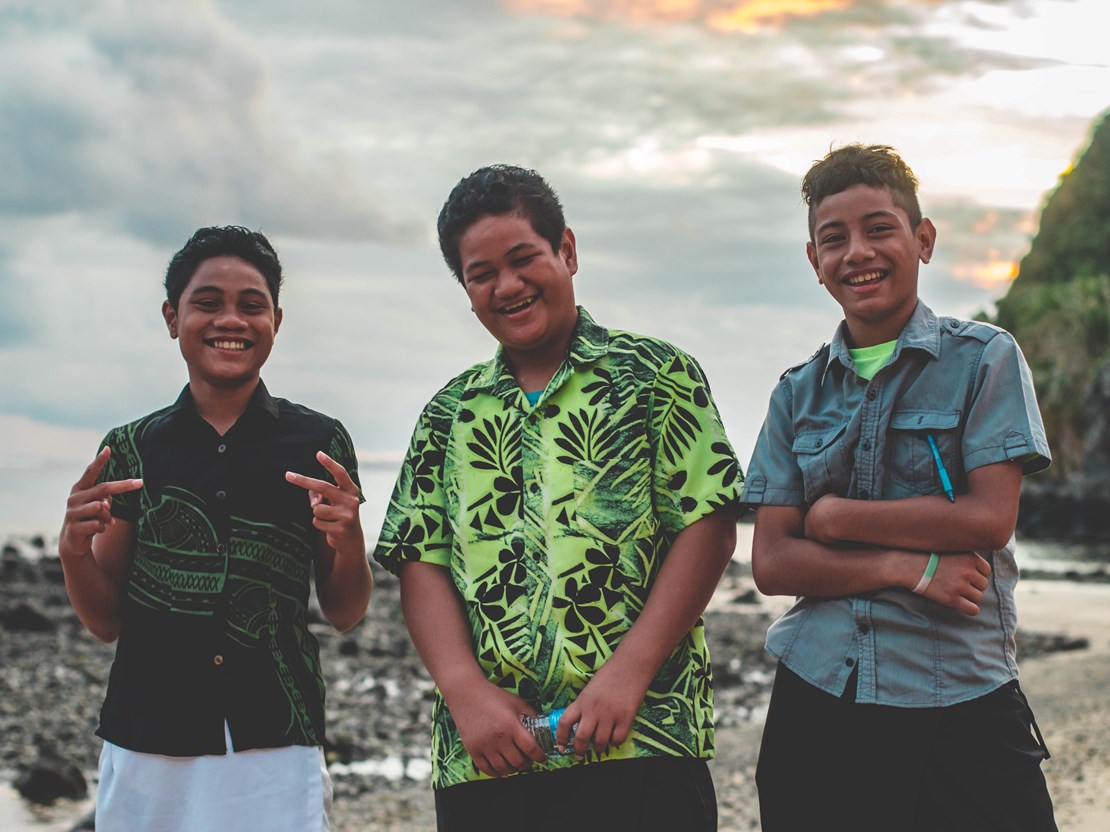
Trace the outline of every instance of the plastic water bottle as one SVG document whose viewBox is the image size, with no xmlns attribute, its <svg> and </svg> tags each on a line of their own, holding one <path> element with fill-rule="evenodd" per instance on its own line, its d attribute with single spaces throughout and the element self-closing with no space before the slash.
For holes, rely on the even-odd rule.
<svg viewBox="0 0 1110 832">
<path fill-rule="evenodd" d="M 577 722 L 571 727 L 566 752 L 560 751 L 556 744 L 556 733 L 559 721 L 566 708 L 558 708 L 548 713 L 535 716 L 522 716 L 522 724 L 537 741 L 547 756 L 552 757 L 565 756 L 574 754 L 572 746 L 574 739 Z"/>
</svg>

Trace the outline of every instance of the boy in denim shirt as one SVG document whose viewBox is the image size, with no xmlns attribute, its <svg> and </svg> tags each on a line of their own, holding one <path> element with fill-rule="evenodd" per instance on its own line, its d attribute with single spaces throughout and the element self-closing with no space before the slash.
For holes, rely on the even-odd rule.
<svg viewBox="0 0 1110 832">
<path fill-rule="evenodd" d="M 768 595 L 798 595 L 797 603 L 768 631 L 767 648 L 780 659 L 756 773 L 764 832 L 838 827 L 838 818 L 856 830 L 1055 830 L 1056 826 L 1040 763 L 1048 755 L 1016 679 L 1014 587 L 1018 578 L 1013 539 L 1022 475 L 1047 468 L 1050 458 L 1030 373 L 1012 336 L 991 325 L 937 316 L 917 298 L 918 268 L 932 257 L 937 230 L 919 211 L 914 174 L 890 147 L 851 145 L 833 151 L 809 170 L 801 187 L 809 209 L 808 257 L 819 280 L 843 309 L 844 318 L 833 339 L 808 361 L 784 374 L 774 393 L 748 472 L 742 502 L 758 507 L 752 554 L 755 582 Z"/>
</svg>

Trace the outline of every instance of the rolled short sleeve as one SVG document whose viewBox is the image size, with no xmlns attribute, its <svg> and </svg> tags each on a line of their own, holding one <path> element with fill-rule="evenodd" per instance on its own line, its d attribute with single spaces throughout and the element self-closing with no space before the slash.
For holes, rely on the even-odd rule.
<svg viewBox="0 0 1110 832">
<path fill-rule="evenodd" d="M 1051 457 L 1037 401 L 1031 373 L 1019 346 L 1009 333 L 1001 332 L 986 344 L 974 378 L 962 446 L 965 470 L 969 471 L 982 466 L 1005 461 L 1022 461 L 1025 475 L 1048 468 Z"/>
<path fill-rule="evenodd" d="M 794 437 L 792 394 L 788 381 L 783 379 L 772 394 L 768 410 L 748 467 L 746 483 L 740 499 L 743 504 L 753 506 L 768 505 L 805 507 L 803 476 L 793 451 Z"/>
<path fill-rule="evenodd" d="M 700 367 L 693 358 L 680 353 L 656 375 L 652 396 L 651 429 L 654 452 L 653 483 L 655 505 L 663 528 L 669 533 L 675 534 L 720 507 L 738 508 L 738 498 L 743 476 Z"/>
<path fill-rule="evenodd" d="M 444 485 L 445 436 L 435 430 L 426 409 L 418 421 L 393 491 L 374 555 L 375 560 L 396 575 L 404 561 L 418 561 L 447 566 L 450 561 L 452 539 L 447 518 L 447 508 Z"/>
<path fill-rule="evenodd" d="M 97 478 L 98 483 L 137 478 L 142 478 L 141 464 L 130 431 L 125 427 L 118 427 L 109 432 L 98 448 L 109 447 L 111 451 L 110 457 Z M 131 491 L 113 495 L 110 509 L 112 516 L 133 523 L 138 520 L 140 513 L 140 491 Z"/>
<path fill-rule="evenodd" d="M 366 499 L 362 491 L 358 472 L 357 459 L 353 441 L 344 426 L 339 421 L 335 419 L 332 435 L 328 446 L 327 453 L 332 459 L 341 464 L 356 485 L 359 489 L 359 503 L 364 503 Z M 329 473 L 327 479 L 335 480 Z"/>
</svg>

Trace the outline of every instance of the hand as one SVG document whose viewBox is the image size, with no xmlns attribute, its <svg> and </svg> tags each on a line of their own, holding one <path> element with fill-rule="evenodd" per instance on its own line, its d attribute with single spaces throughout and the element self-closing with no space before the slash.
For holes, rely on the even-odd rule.
<svg viewBox="0 0 1110 832">
<path fill-rule="evenodd" d="M 575 701 L 568 706 L 560 719 L 556 734 L 556 743 L 561 749 L 566 747 L 571 727 L 577 723 L 573 747 L 576 756 L 580 761 L 591 746 L 600 754 L 610 746 L 617 747 L 626 740 L 639 707 L 652 680 L 634 667 L 623 668 L 618 656 L 614 655 L 600 668 Z"/>
<path fill-rule="evenodd" d="M 449 707 L 464 746 L 480 771 L 494 777 L 502 777 L 516 772 L 528 770 L 533 762 L 542 763 L 546 760 L 543 750 L 521 722 L 522 715 L 536 715 L 535 709 L 524 700 L 487 680 L 478 686 L 466 688 L 464 695 L 453 698 Z"/>
<path fill-rule="evenodd" d="M 337 552 L 353 548 L 357 551 L 364 545 L 359 513 L 359 489 L 343 466 L 321 451 L 316 454 L 317 459 L 335 478 L 337 484 L 291 472 L 285 472 L 287 481 L 308 491 L 310 504 L 314 516 L 313 526 L 325 534 L 329 546 Z"/>
<path fill-rule="evenodd" d="M 980 610 L 979 606 L 984 592 L 989 585 L 989 577 L 992 570 L 990 564 L 975 552 L 942 554 L 932 580 L 923 595 L 927 598 L 969 616 L 976 616 Z"/>
<path fill-rule="evenodd" d="M 59 539 L 58 553 L 61 559 L 75 559 L 91 554 L 93 538 L 115 522 L 110 512 L 113 495 L 133 491 L 143 487 L 142 479 L 131 479 L 96 483 L 97 478 L 110 457 L 110 448 L 105 446 L 97 455 L 71 490 Z"/>
<path fill-rule="evenodd" d="M 836 504 L 841 498 L 831 494 L 826 494 L 819 498 L 810 506 L 805 515 L 804 522 L 804 534 L 806 538 L 829 546 L 839 541 L 832 535 L 830 527 L 832 518 L 837 508 Z"/>
</svg>

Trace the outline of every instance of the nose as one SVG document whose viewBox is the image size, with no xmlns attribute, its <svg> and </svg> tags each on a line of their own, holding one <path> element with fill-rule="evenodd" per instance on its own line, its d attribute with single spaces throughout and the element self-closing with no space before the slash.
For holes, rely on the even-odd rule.
<svg viewBox="0 0 1110 832">
<path fill-rule="evenodd" d="M 495 289 L 497 297 L 512 297 L 519 293 L 524 285 L 525 281 L 515 268 L 509 268 L 502 271 L 498 276 Z"/>
<path fill-rule="evenodd" d="M 857 263 L 866 262 L 874 257 L 874 248 L 867 236 L 863 234 L 853 234 L 849 239 L 846 257 L 847 262 L 852 263 Z"/>
<path fill-rule="evenodd" d="M 222 329 L 242 329 L 246 327 L 246 323 L 242 315 L 237 307 L 233 305 L 226 305 L 221 308 L 219 314 L 216 315 L 213 322 L 216 327 Z"/>
</svg>

